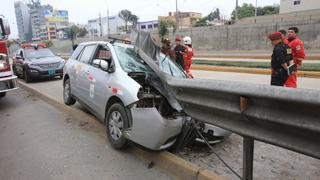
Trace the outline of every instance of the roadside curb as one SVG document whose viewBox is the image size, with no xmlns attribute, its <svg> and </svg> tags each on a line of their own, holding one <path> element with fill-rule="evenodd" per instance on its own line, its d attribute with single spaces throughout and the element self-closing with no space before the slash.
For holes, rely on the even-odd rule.
<svg viewBox="0 0 320 180">
<path fill-rule="evenodd" d="M 143 150 L 136 147 L 133 147 L 129 149 L 129 153 L 130 152 L 140 159 L 147 161 L 154 164 L 158 168 L 163 171 L 167 173 L 175 179 L 192 180 L 221 180 L 225 178 L 219 176 L 213 172 L 203 169 L 198 166 L 179 157 L 167 151 L 157 152 Z M 20 87 L 29 92 L 37 96 L 41 99 L 58 109 L 67 113 L 75 114 L 82 117 L 87 118 L 94 118 L 80 110 L 67 106 L 63 104 L 51 96 L 38 90 L 23 82 L 19 81 Z"/>
<path fill-rule="evenodd" d="M 226 66 L 200 65 L 193 64 L 191 67 L 191 70 L 196 70 L 211 71 L 215 71 L 230 72 L 243 73 L 260 74 L 269 75 L 271 74 L 271 70 L 270 69 L 248 68 L 232 67 Z M 298 77 L 303 77 L 316 78 L 320 78 L 320 72 L 303 71 L 299 71 L 298 73 Z"/>
</svg>

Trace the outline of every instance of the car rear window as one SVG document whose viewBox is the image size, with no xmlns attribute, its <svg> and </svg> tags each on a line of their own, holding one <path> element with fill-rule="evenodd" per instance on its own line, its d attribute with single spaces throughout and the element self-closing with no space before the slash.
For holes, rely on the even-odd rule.
<svg viewBox="0 0 320 180">
<path fill-rule="evenodd" d="M 82 51 L 84 46 L 83 45 L 79 45 L 75 50 L 72 55 L 71 58 L 73 59 L 77 59 L 79 56 L 81 52 Z"/>
</svg>

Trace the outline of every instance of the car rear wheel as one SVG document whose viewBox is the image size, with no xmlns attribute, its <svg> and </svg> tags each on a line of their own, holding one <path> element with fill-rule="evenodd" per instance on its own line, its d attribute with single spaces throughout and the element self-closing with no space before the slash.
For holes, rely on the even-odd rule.
<svg viewBox="0 0 320 180">
<path fill-rule="evenodd" d="M 0 93 L 0 98 L 1 98 L 5 97 L 6 93 L 7 92 L 2 92 L 4 93 Z"/>
<path fill-rule="evenodd" d="M 68 79 L 67 78 L 64 82 L 63 90 L 63 94 L 64 102 L 66 105 L 71 105 L 75 104 L 76 100 L 72 97 L 71 92 L 70 80 Z"/>
<path fill-rule="evenodd" d="M 123 149 L 127 147 L 128 147 L 128 142 L 129 142 L 123 135 L 123 131 L 129 126 L 129 122 L 128 117 L 126 113 L 125 108 L 122 104 L 118 103 L 114 103 L 109 109 L 107 113 L 106 120 L 106 132 L 109 140 L 113 147 L 117 149 Z"/>
<path fill-rule="evenodd" d="M 24 75 L 23 76 L 26 83 L 28 83 L 32 81 L 32 80 L 30 76 L 27 71 L 27 70 L 22 71 L 25 73 L 23 73 Z"/>
</svg>

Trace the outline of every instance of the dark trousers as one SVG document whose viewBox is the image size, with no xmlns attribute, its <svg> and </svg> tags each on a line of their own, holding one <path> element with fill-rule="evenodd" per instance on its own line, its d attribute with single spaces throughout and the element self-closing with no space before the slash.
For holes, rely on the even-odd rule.
<svg viewBox="0 0 320 180">
<path fill-rule="evenodd" d="M 274 86 L 284 86 L 285 82 L 287 81 L 288 77 L 287 72 L 286 74 L 285 70 L 281 69 L 279 70 L 274 70 L 271 76 L 271 85 Z"/>
</svg>

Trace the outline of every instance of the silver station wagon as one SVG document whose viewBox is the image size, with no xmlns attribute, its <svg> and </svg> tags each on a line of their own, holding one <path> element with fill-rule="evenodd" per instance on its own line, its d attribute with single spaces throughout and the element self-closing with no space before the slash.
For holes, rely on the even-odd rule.
<svg viewBox="0 0 320 180">
<path fill-rule="evenodd" d="M 64 93 L 63 95 L 65 104 L 72 105 L 77 101 L 88 108 L 94 115 L 106 125 L 106 130 L 109 141 L 114 147 L 119 149 L 127 147 L 129 140 L 152 150 L 157 150 L 166 149 L 174 145 L 183 131 L 185 123 L 190 117 L 185 114 L 171 92 L 161 80 L 155 71 L 134 51 L 134 46 L 130 44 L 115 42 L 102 42 L 92 42 L 82 43 L 81 42 L 65 65 L 63 81 Z M 187 74 L 173 62 L 170 58 L 160 54 L 161 63 L 159 63 L 159 70 L 175 77 L 188 78 Z M 219 128 L 205 124 L 202 133 L 212 140 L 220 140 L 230 133 Z"/>
</svg>

